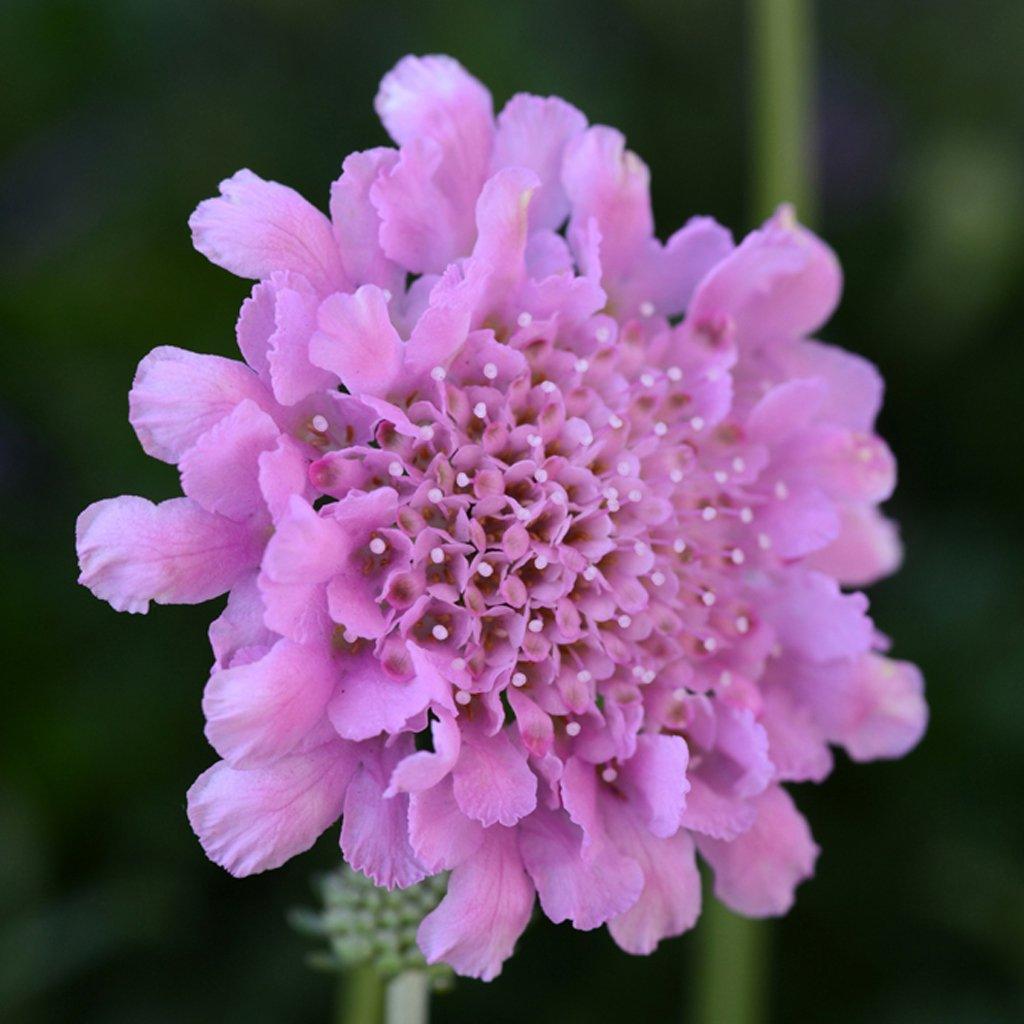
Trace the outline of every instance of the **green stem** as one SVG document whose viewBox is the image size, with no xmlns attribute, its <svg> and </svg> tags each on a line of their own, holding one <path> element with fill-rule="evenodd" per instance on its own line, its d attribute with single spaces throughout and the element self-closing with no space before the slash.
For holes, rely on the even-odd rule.
<svg viewBox="0 0 1024 1024">
<path fill-rule="evenodd" d="M 384 985 L 372 963 L 360 966 L 346 969 L 341 976 L 337 1003 L 336 1024 L 383 1024 Z"/>
<path fill-rule="evenodd" d="M 758 222 L 768 216 L 781 201 L 793 203 L 802 222 L 811 224 L 816 212 L 813 166 L 813 23 L 810 3 L 806 0 L 750 0 L 752 75 L 752 103 L 754 134 L 754 180 L 753 211 Z"/>
<path fill-rule="evenodd" d="M 815 178 L 813 172 L 813 29 L 810 0 L 749 0 L 752 66 L 752 107 L 754 132 L 752 210 L 757 223 L 769 216 L 780 202 L 792 202 L 803 224 L 812 223 L 816 214 Z M 693 1010 L 695 1024 L 758 1024 L 766 1020 L 769 943 L 768 923 L 741 918 L 728 911 L 708 892 L 700 927 L 701 945 Z"/>
<path fill-rule="evenodd" d="M 426 972 L 413 970 L 402 973 L 388 984 L 385 1003 L 385 1024 L 428 1024 L 429 1011 L 430 982 Z"/>
</svg>

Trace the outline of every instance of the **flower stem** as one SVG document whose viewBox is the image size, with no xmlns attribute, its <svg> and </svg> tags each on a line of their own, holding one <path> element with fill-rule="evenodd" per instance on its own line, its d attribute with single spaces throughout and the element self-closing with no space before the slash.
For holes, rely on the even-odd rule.
<svg viewBox="0 0 1024 1024">
<path fill-rule="evenodd" d="M 347 968 L 342 974 L 338 991 L 336 1024 L 383 1024 L 384 985 L 373 963 Z"/>
<path fill-rule="evenodd" d="M 793 203 L 802 222 L 808 224 L 814 220 L 816 203 L 812 155 L 813 143 L 813 24 L 810 0 L 750 0 L 749 15 L 751 32 L 754 194 L 753 211 L 758 221 L 766 218 L 781 201 Z"/>
<path fill-rule="evenodd" d="M 707 898 L 700 923 L 701 947 L 697 964 L 698 980 L 693 1017 L 694 1024 L 755 1024 L 766 1019 L 767 948 L 769 933 L 766 923 L 742 918 L 732 913 L 714 898 Z"/>
<path fill-rule="evenodd" d="M 401 973 L 388 984 L 385 1000 L 385 1024 L 428 1024 L 429 1014 L 430 981 L 425 971 L 412 970 Z"/>
</svg>

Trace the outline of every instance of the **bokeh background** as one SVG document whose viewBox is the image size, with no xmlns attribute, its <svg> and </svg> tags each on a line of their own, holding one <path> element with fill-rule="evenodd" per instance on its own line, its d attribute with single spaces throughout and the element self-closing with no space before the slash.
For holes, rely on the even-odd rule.
<svg viewBox="0 0 1024 1024">
<path fill-rule="evenodd" d="M 334 863 L 333 838 L 274 874 L 236 882 L 204 859 L 184 819 L 184 789 L 212 759 L 203 739 L 199 700 L 208 665 L 205 631 L 211 608 L 155 608 L 148 617 L 119 616 L 74 585 L 73 518 L 88 501 L 123 492 L 166 498 L 177 491 L 173 469 L 143 457 L 126 421 L 126 395 L 137 359 L 158 343 L 230 355 L 236 309 L 248 288 L 191 251 L 185 221 L 194 205 L 240 165 L 293 185 L 322 205 L 345 153 L 386 141 L 370 109 L 378 78 L 405 52 L 450 51 L 486 81 L 500 104 L 517 89 L 564 95 L 596 121 L 618 125 L 653 168 L 655 209 L 664 234 L 694 212 L 709 212 L 741 233 L 752 226 L 748 23 L 738 0 L 546 0 L 540 3 L 302 0 L 10 0 L 0 4 L 0 298 L 3 698 L 0 714 L 0 1019 L 9 1022 L 312 1022 L 330 1020 L 333 982 L 303 964 L 311 945 L 284 924 L 288 907 L 310 902 L 309 875 Z M 1024 1020 L 1024 505 L 1020 486 L 1024 369 L 1024 5 L 1018 0 L 834 0 L 817 4 L 819 226 L 846 264 L 846 299 L 824 336 L 877 360 L 890 384 L 882 426 L 901 461 L 901 485 L 891 505 L 909 545 L 904 571 L 872 591 L 874 609 L 900 655 L 924 666 L 934 715 L 925 743 L 904 762 L 839 767 L 825 788 L 797 787 L 824 855 L 791 916 L 770 926 L 770 1008 L 772 1021 L 1017 1022 Z M 700 933 L 669 942 L 647 960 L 619 954 L 603 932 L 584 935 L 545 924 L 531 928 L 502 977 L 490 986 L 465 981 L 434 1006 L 437 1022 L 685 1020 Z"/>
</svg>

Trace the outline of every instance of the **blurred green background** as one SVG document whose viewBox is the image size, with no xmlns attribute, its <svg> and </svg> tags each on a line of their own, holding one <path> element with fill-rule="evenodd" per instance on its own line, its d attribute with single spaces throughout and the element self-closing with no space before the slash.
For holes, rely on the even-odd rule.
<svg viewBox="0 0 1024 1024">
<path fill-rule="evenodd" d="M 386 141 L 370 107 L 378 79 L 404 52 L 451 52 L 485 80 L 500 104 L 517 89 L 564 95 L 596 121 L 618 125 L 652 167 L 658 223 L 665 234 L 693 212 L 709 212 L 741 233 L 751 226 L 749 46 L 744 6 L 734 0 L 556 0 L 519 4 L 268 0 L 9 0 L 0 6 L 0 272 L 0 487 L 3 491 L 5 693 L 0 723 L 0 1019 L 6 1022 L 312 1022 L 329 1020 L 332 982 L 303 966 L 309 944 L 284 925 L 286 908 L 311 900 L 307 878 L 336 857 L 333 837 L 280 871 L 237 883 L 205 860 L 184 819 L 184 789 L 213 758 L 203 739 L 199 700 L 209 661 L 204 632 L 213 608 L 156 608 L 147 618 L 119 616 L 74 584 L 73 518 L 88 501 L 123 492 L 166 498 L 177 491 L 174 469 L 144 458 L 126 421 L 126 395 L 137 359 L 158 343 L 230 355 L 236 310 L 248 287 L 191 251 L 185 220 L 196 203 L 241 165 L 293 185 L 322 206 L 345 153 Z M 796 790 L 825 853 L 791 916 L 771 926 L 770 1007 L 773 1021 L 1012 1022 L 1024 1021 L 1024 505 L 1020 486 L 1024 364 L 1024 5 L 1018 0 L 834 0 L 817 4 L 819 227 L 842 256 L 848 279 L 843 306 L 823 335 L 879 362 L 890 387 L 881 426 L 901 460 L 901 485 L 892 506 L 909 546 L 904 571 L 872 591 L 873 607 L 899 654 L 924 666 L 934 719 L 923 745 L 904 762 L 855 767 L 842 758 L 827 785 Z M 543 924 L 531 928 L 503 975 L 490 986 L 465 981 L 435 1005 L 436 1022 L 683 1020 L 700 933 L 669 942 L 647 960 L 621 955 L 605 935 Z"/>
</svg>

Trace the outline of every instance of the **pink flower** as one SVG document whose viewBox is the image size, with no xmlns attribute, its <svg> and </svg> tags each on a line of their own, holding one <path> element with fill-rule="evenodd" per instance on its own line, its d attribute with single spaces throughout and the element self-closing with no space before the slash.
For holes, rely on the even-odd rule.
<svg viewBox="0 0 1024 1024">
<path fill-rule="evenodd" d="M 451 871 L 447 896 L 419 928 L 423 953 L 471 976 L 494 978 L 528 920 L 536 894 L 546 915 L 585 930 L 605 924 L 624 950 L 642 954 L 693 925 L 701 910 L 696 852 L 712 865 L 719 898 L 746 915 L 784 914 L 819 852 L 782 783 L 825 778 L 837 743 L 856 759 L 901 756 L 920 739 L 927 715 L 916 668 L 887 659 L 857 587 L 893 570 L 900 558 L 895 529 L 877 510 L 894 488 L 894 458 L 873 430 L 883 383 L 865 360 L 808 338 L 829 318 L 841 291 L 834 254 L 783 210 L 738 245 L 711 219 L 693 219 L 663 244 L 654 236 L 646 168 L 612 128 L 593 126 L 563 100 L 517 95 L 494 120 L 488 91 L 449 57 L 407 58 L 384 78 L 376 106 L 398 148 L 351 154 L 331 190 L 330 219 L 288 188 L 239 171 L 190 220 L 196 247 L 215 263 L 257 282 L 240 313 L 236 335 L 245 363 L 161 347 L 142 360 L 131 394 L 131 420 L 146 452 L 179 466 L 185 497 L 155 505 L 135 496 L 97 502 L 78 519 L 81 582 L 121 611 L 230 595 L 209 633 L 216 661 L 203 701 L 209 740 L 221 758 L 189 791 L 189 820 L 210 857 L 238 876 L 274 867 L 310 846 L 340 816 L 343 856 L 382 887 L 406 886 L 442 870 Z"/>
</svg>

